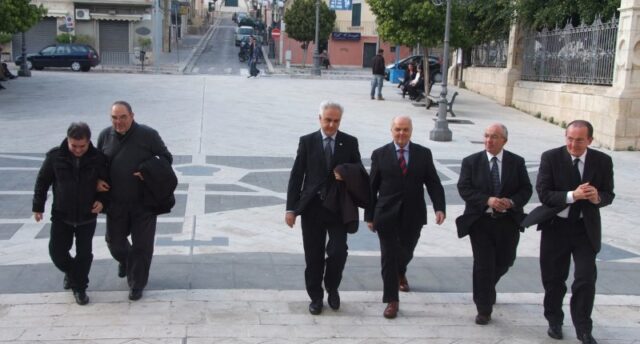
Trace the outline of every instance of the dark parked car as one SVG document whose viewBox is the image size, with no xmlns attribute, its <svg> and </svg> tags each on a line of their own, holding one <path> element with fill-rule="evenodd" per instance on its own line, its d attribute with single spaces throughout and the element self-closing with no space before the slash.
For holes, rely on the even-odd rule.
<svg viewBox="0 0 640 344">
<path fill-rule="evenodd" d="M 390 69 L 395 68 L 406 70 L 409 63 L 413 63 L 417 67 L 418 65 L 423 63 L 423 55 L 414 55 L 409 57 L 399 60 L 397 64 L 393 63 L 386 66 L 385 73 L 385 79 L 389 80 Z M 440 60 L 437 56 L 430 55 L 429 58 L 429 65 L 430 79 L 434 82 L 442 82 L 442 74 Z"/>
<path fill-rule="evenodd" d="M 91 67 L 94 67 L 100 63 L 100 59 L 98 54 L 94 48 L 89 45 L 83 44 L 54 44 L 46 47 L 36 54 L 27 54 L 27 65 L 29 69 L 41 70 L 46 67 L 69 67 L 75 71 L 89 71 Z M 18 66 L 21 66 L 23 62 L 23 56 L 19 55 L 14 63 Z"/>
</svg>

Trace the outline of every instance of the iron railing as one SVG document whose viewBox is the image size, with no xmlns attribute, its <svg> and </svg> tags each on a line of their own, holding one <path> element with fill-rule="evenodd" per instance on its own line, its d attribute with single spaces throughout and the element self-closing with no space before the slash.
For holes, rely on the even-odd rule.
<svg viewBox="0 0 640 344">
<path fill-rule="evenodd" d="M 140 64 L 139 54 L 135 53 L 127 52 L 123 52 L 104 51 L 100 53 L 101 65 L 115 66 L 132 65 Z"/>
<path fill-rule="evenodd" d="M 544 29 L 540 32 L 533 32 L 525 35 L 523 49 L 523 61 L 522 80 L 568 83 L 581 84 L 611 85 L 613 78 L 615 51 L 618 23 L 615 18 L 605 24 L 598 18 L 589 26 L 583 24 L 574 28 L 569 22 L 564 29 L 557 28 L 553 30 Z"/>
<path fill-rule="evenodd" d="M 505 68 L 507 64 L 508 40 L 504 39 L 490 42 L 491 43 L 486 43 L 473 47 L 471 53 L 471 64 L 476 67 L 486 67 Z"/>
</svg>

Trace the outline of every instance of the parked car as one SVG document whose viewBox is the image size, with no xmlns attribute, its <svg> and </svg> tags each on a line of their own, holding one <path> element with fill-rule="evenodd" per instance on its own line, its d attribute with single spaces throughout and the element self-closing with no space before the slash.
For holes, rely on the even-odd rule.
<svg viewBox="0 0 640 344">
<path fill-rule="evenodd" d="M 390 69 L 394 68 L 398 68 L 402 70 L 406 70 L 408 64 L 413 63 L 417 67 L 418 65 L 423 63 L 423 55 L 414 55 L 409 57 L 402 59 L 395 63 L 388 64 L 385 69 L 385 79 L 389 80 Z M 430 79 L 434 82 L 442 82 L 442 73 L 441 69 L 440 58 L 436 56 L 431 55 L 429 58 L 429 67 Z"/>
<path fill-rule="evenodd" d="M 243 20 L 241 19 L 249 18 L 249 14 L 245 12 L 238 12 L 235 14 L 235 18 L 234 23 L 235 21 L 238 25 L 238 26 L 242 25 L 239 23 Z"/>
<path fill-rule="evenodd" d="M 43 70 L 46 67 L 69 67 L 75 71 L 82 71 L 86 72 L 100 63 L 100 59 L 98 54 L 94 48 L 89 45 L 83 44 L 54 44 L 45 47 L 36 54 L 28 54 L 26 64 L 29 69 Z M 15 63 L 17 66 L 21 66 L 23 62 L 23 56 L 21 55 L 16 58 Z"/>
<path fill-rule="evenodd" d="M 244 37 L 248 37 L 254 35 L 254 28 L 250 26 L 241 26 L 236 29 L 235 42 L 235 46 L 240 46 L 240 42 Z"/>
</svg>

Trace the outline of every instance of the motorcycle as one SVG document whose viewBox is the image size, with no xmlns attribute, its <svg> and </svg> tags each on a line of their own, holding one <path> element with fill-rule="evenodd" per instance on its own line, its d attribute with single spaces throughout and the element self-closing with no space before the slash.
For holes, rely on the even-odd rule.
<svg viewBox="0 0 640 344">
<path fill-rule="evenodd" d="M 248 60 L 250 58 L 249 45 L 247 42 L 242 41 L 240 47 L 239 53 L 238 54 L 239 60 L 240 62 L 244 62 Z"/>
</svg>

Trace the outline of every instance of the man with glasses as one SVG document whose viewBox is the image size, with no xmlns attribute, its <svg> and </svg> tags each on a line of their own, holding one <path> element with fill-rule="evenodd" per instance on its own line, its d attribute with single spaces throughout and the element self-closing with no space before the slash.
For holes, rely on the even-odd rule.
<svg viewBox="0 0 640 344">
<path fill-rule="evenodd" d="M 97 147 L 107 156 L 109 164 L 110 185 L 103 181 L 99 184 L 100 190 L 109 190 L 112 202 L 107 211 L 107 227 L 105 239 L 111 254 L 119 263 L 118 276 L 122 278 L 126 277 L 130 288 L 129 299 L 133 301 L 140 299 L 147 283 L 153 254 L 157 215 L 144 201 L 144 176 L 140 170 L 144 163 L 153 159 L 164 159 L 171 165 L 173 158 L 156 130 L 134 121 L 134 114 L 129 103 L 122 101 L 115 101 L 111 108 L 111 116 L 112 126 L 104 129 L 99 135 Z M 127 239 L 130 234 L 131 242 Z"/>
<path fill-rule="evenodd" d="M 460 195 L 465 202 L 464 214 L 456 219 L 458 235 L 461 239 L 469 234 L 473 255 L 473 299 L 477 309 L 475 324 L 484 325 L 490 323 L 493 306 L 496 301 L 496 284 L 514 263 L 519 239 L 520 222 L 524 219 L 523 207 L 529 200 L 532 194 L 532 187 L 523 158 L 503 149 L 508 139 L 508 132 L 506 126 L 496 123 L 485 128 L 484 139 L 485 150 L 471 155 L 463 159 L 457 187 Z"/>
<path fill-rule="evenodd" d="M 592 337 L 592 321 L 591 317 L 594 301 L 597 272 L 596 265 L 596 256 L 601 247 L 601 222 L 599 209 L 612 203 L 614 196 L 613 164 L 611 157 L 604 153 L 588 148 L 593 139 L 593 127 L 587 120 L 576 120 L 569 123 L 565 132 L 565 145 L 542 153 L 536 186 L 537 192 L 542 205 L 532 211 L 523 223 L 523 227 L 538 224 L 538 230 L 541 230 L 540 263 L 543 286 L 545 290 L 544 303 L 544 315 L 549 325 L 547 333 L 553 339 L 563 339 L 562 327 L 564 316 L 562 309 L 563 300 L 567 290 L 566 283 L 570 269 L 572 256 L 575 265 L 570 304 L 571 317 L 576 331 L 577 338 L 584 344 L 595 344 L 596 340 Z"/>
</svg>

